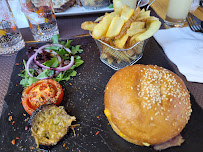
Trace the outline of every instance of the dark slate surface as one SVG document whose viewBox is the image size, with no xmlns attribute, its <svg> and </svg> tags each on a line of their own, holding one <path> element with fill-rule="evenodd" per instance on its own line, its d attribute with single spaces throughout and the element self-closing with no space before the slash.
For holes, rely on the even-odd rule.
<svg viewBox="0 0 203 152">
<path fill-rule="evenodd" d="M 77 69 L 78 75 L 67 82 L 63 82 L 61 83 L 64 89 L 64 99 L 63 104 L 70 115 L 75 115 L 77 119 L 76 124 L 80 124 L 80 126 L 76 128 L 76 135 L 75 137 L 72 130 L 55 146 L 49 150 L 53 152 L 61 152 L 66 151 L 71 152 L 84 152 L 88 151 L 93 152 L 144 152 L 155 151 L 150 147 L 142 147 L 127 142 L 114 133 L 103 112 L 104 108 L 103 102 L 104 94 L 104 89 L 109 79 L 115 72 L 99 60 L 99 52 L 94 41 L 91 37 L 85 37 L 81 38 L 75 38 L 72 44 L 80 44 L 85 46 L 84 51 L 81 55 L 85 63 Z M 23 120 L 30 117 L 28 115 L 24 116 L 25 112 L 21 104 L 21 94 L 23 89 L 19 84 L 21 78 L 17 76 L 23 68 L 22 64 L 22 60 L 27 58 L 25 48 L 18 53 L 16 59 L 16 63 L 20 63 L 20 65 L 15 65 L 12 74 L 7 94 L 5 98 L 4 105 L 0 121 L 0 152 L 39 151 L 35 148 L 31 150 L 30 147 L 36 147 L 33 137 L 32 138 L 28 122 Z M 162 151 L 166 152 L 203 152 L 203 145 L 202 141 L 203 137 L 203 110 L 198 105 L 192 95 L 191 96 L 192 108 L 193 110 L 190 121 L 181 133 L 185 140 L 185 142 L 179 147 L 174 147 Z M 163 52 L 159 47 L 155 40 L 151 38 L 146 46 L 143 57 L 138 63 L 143 64 L 151 64 L 161 66 L 174 72 L 174 70 Z M 11 141 L 15 138 L 16 144 L 12 146 Z M 8 121 L 9 116 L 12 116 L 13 120 L 12 121 Z M 29 130 L 25 130 L 26 126 L 28 126 Z M 11 123 L 15 121 L 13 125 Z M 18 136 L 20 139 L 16 139 Z"/>
</svg>

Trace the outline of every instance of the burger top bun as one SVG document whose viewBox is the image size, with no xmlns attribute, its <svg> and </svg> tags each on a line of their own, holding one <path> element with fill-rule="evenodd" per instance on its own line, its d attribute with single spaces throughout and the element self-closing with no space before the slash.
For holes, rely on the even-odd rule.
<svg viewBox="0 0 203 152">
<path fill-rule="evenodd" d="M 129 66 L 118 71 L 112 76 L 107 85 L 105 89 L 105 95 L 104 99 L 105 105 L 105 110 L 104 112 L 108 119 L 114 131 L 120 136 L 126 140 L 130 142 L 138 145 L 142 145 L 146 146 L 158 144 L 165 142 L 176 136 L 180 133 L 187 123 L 192 112 L 191 108 L 190 97 L 189 93 L 183 81 L 177 75 L 170 71 L 166 69 L 157 66 L 151 65 L 132 65 L 134 66 Z"/>
</svg>

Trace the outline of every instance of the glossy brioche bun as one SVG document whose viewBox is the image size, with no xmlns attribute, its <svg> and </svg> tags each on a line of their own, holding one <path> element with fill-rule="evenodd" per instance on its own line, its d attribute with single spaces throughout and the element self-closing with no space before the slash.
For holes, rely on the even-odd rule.
<svg viewBox="0 0 203 152">
<path fill-rule="evenodd" d="M 105 95 L 104 99 L 105 105 L 105 110 L 104 112 L 108 119 L 114 131 L 120 136 L 126 140 L 132 143 L 139 145 L 147 146 L 152 145 L 159 144 L 167 141 L 179 134 L 188 122 L 190 115 L 192 111 L 191 109 L 190 96 L 188 91 L 183 81 L 177 75 L 170 71 L 166 69 L 157 66 L 151 65 L 132 65 L 134 66 L 129 66 L 118 71 L 112 76 L 107 85 L 105 89 Z"/>
</svg>

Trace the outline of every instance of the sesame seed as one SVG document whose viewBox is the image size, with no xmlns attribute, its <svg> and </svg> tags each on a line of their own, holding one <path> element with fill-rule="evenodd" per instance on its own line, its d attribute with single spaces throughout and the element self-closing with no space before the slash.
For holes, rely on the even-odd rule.
<svg viewBox="0 0 203 152">
<path fill-rule="evenodd" d="M 133 89 L 133 87 L 131 86 L 132 91 Z"/>
<path fill-rule="evenodd" d="M 153 117 L 149 118 L 152 120 L 153 120 Z"/>
</svg>

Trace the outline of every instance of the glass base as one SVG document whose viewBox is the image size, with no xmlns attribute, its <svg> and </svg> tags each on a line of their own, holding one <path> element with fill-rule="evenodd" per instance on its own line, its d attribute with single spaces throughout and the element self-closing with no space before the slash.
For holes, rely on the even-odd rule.
<svg viewBox="0 0 203 152">
<path fill-rule="evenodd" d="M 33 29 L 31 29 L 31 30 L 33 34 L 33 38 L 34 36 L 35 41 L 50 41 L 52 37 L 53 36 L 57 34 L 59 34 L 58 26 L 57 25 L 56 21 L 55 21 L 51 23 L 44 23 L 37 25 L 33 25 Z"/>
<path fill-rule="evenodd" d="M 4 55 L 4 56 L 16 54 L 17 52 L 25 46 L 25 43 L 20 33 L 8 33 L 5 35 L 0 37 L 0 55 Z"/>
<path fill-rule="evenodd" d="M 166 20 L 165 18 L 164 23 L 166 28 L 171 28 L 175 27 L 178 28 L 183 27 L 185 23 L 185 19 L 174 19 L 167 16 L 166 15 Z"/>
</svg>

